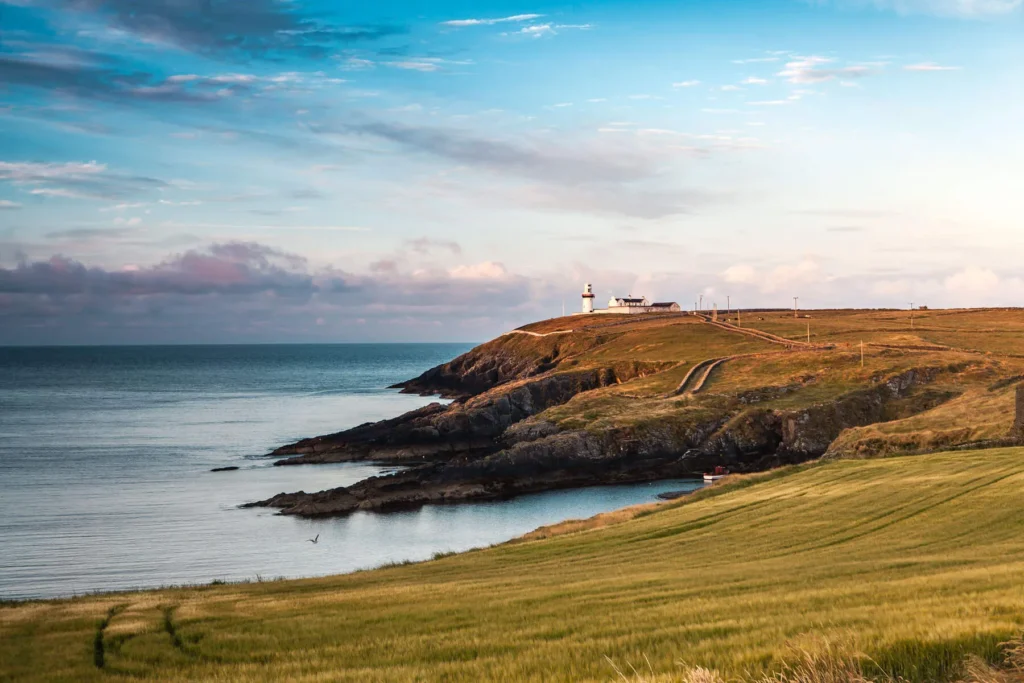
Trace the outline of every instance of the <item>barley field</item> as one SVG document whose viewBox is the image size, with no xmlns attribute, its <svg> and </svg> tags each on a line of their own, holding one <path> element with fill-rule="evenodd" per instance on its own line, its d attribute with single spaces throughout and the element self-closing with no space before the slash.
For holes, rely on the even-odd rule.
<svg viewBox="0 0 1024 683">
<path fill-rule="evenodd" d="M 835 642 L 861 657 L 868 672 L 913 681 L 959 680 L 969 655 L 998 664 L 1001 645 L 1024 626 L 1024 449 L 1009 448 L 811 464 L 733 480 L 684 499 L 582 524 L 566 524 L 518 542 L 421 563 L 320 579 L 182 588 L 0 605 L 0 681 L 96 681 L 134 679 L 161 681 L 533 681 L 692 680 L 696 666 L 718 671 L 727 681 L 781 672 L 796 656 Z"/>
</svg>

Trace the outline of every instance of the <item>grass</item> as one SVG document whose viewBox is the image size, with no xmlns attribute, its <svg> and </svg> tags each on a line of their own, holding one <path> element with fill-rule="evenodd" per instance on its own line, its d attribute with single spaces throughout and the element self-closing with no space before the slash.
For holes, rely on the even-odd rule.
<svg viewBox="0 0 1024 683">
<path fill-rule="evenodd" d="M 870 460 L 846 460 L 802 466 L 748 477 L 590 529 L 568 528 L 541 538 L 409 565 L 330 578 L 99 596 L 0 606 L 0 681 L 99 681 L 116 674 L 150 680 L 414 681 L 545 680 L 610 681 L 618 677 L 608 660 L 632 676 L 628 662 L 656 680 L 688 680 L 693 666 L 716 671 L 729 680 L 784 674 L 801 663 L 792 652 L 820 653 L 822 638 L 847 646 L 878 665 L 864 675 L 920 681 L 955 680 L 965 675 L 964 659 L 973 654 L 988 665 L 1000 661 L 1000 645 L 1024 627 L 1024 505 L 1024 449 L 1013 448 Z M 118 605 L 105 630 L 105 666 L 97 669 L 93 651 L 97 626 Z"/>
<path fill-rule="evenodd" d="M 1014 346 L 1024 330 L 1024 309 L 915 312 L 914 328 L 910 327 L 910 311 L 812 311 L 797 320 L 786 311 L 746 315 L 743 325 L 801 341 L 810 322 L 813 341 L 832 345 L 811 350 L 792 349 L 700 323 L 694 316 L 607 316 L 562 318 L 530 326 L 539 329 L 575 329 L 575 333 L 557 339 L 573 338 L 574 349 L 584 349 L 566 361 L 566 367 L 610 366 L 631 360 L 663 365 L 631 381 L 580 394 L 565 404 L 552 407 L 534 419 L 552 422 L 564 429 L 657 431 L 666 428 L 681 434 L 706 425 L 725 423 L 749 408 L 797 412 L 879 384 L 914 369 L 939 372 L 925 387 L 913 390 L 907 400 L 893 405 L 884 422 L 846 431 L 829 451 L 833 455 L 864 457 L 939 450 L 1007 437 L 1013 422 L 1015 381 L 1024 375 L 1024 355 Z M 691 367 L 709 358 L 733 358 L 716 368 L 699 394 L 680 397 L 670 396 Z M 862 362 L 860 340 L 867 342 Z M 529 343 L 529 337 L 521 337 L 516 344 Z"/>
</svg>

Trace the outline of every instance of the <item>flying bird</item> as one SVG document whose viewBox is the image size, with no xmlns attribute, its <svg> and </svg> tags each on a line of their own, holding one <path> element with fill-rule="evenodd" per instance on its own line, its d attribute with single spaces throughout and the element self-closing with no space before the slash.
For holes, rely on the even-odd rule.
<svg viewBox="0 0 1024 683">
<path fill-rule="evenodd" d="M 315 538 L 311 539 L 307 539 L 309 543 L 310 542 L 316 544 L 318 543 L 319 535 L 318 533 L 317 536 Z"/>
</svg>

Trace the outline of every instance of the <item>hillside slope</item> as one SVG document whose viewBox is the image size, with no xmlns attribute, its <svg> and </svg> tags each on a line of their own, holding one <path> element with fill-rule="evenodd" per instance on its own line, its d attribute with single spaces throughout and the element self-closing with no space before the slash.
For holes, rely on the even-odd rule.
<svg viewBox="0 0 1024 683">
<path fill-rule="evenodd" d="M 295 681 L 609 681 L 617 678 L 609 662 L 654 669 L 655 680 L 676 681 L 680 662 L 715 667 L 728 676 L 777 667 L 793 646 L 815 648 L 823 635 L 867 653 L 882 669 L 914 681 L 943 681 L 955 677 L 965 652 L 995 658 L 999 643 L 1024 626 L 1024 449 L 1014 448 L 881 459 L 833 461 L 784 469 L 721 486 L 604 529 L 506 545 L 423 563 L 323 579 L 171 590 L 0 606 L 0 681 L 100 681 L 136 675 L 140 680 Z"/>
<path fill-rule="evenodd" d="M 718 320 L 693 315 L 579 316 L 540 322 L 495 339 L 402 385 L 403 390 L 456 397 L 450 406 L 438 404 L 392 419 L 278 448 L 282 466 L 362 460 L 408 465 L 408 470 L 330 491 L 286 493 L 255 503 L 300 516 L 346 515 L 359 510 L 389 511 L 427 504 L 497 499 L 557 488 L 694 476 L 720 465 L 734 472 L 754 472 L 822 457 L 867 456 L 1013 443 L 1014 391 L 1024 373 L 1024 355 L 1010 352 L 1008 337 L 1024 333 L 1024 311 L 977 311 L 909 313 L 888 311 L 815 311 L 800 318 L 779 311 Z"/>
</svg>

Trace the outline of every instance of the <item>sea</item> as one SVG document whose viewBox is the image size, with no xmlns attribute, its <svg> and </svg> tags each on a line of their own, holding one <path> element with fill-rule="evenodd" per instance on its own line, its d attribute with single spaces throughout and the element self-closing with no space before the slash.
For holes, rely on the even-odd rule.
<svg viewBox="0 0 1024 683">
<path fill-rule="evenodd" d="M 353 571 L 500 543 L 544 525 L 655 500 L 658 493 L 699 488 L 700 482 L 685 480 L 548 492 L 504 501 L 441 506 L 387 514 L 360 512 L 347 517 L 312 520 L 281 516 L 268 509 L 242 509 L 240 505 L 282 492 L 313 491 L 348 485 L 390 470 L 370 463 L 274 467 L 271 449 L 293 441 L 399 415 L 437 399 L 403 395 L 387 387 L 469 350 L 470 344 L 343 344 L 301 345 L 0 348 L 0 599 L 48 598 L 152 587 L 319 576 Z M 220 467 L 239 467 L 237 471 L 211 472 Z"/>
</svg>

